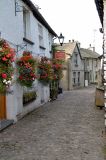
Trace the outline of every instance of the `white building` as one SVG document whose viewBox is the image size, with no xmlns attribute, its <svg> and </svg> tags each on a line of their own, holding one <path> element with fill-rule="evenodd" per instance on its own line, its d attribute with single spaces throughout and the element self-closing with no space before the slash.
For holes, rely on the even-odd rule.
<svg viewBox="0 0 106 160">
<path fill-rule="evenodd" d="M 64 43 L 61 47 L 60 45 L 56 47 L 56 50 L 60 51 L 64 51 L 65 53 L 65 62 L 63 70 L 63 77 L 61 81 L 61 86 L 63 89 L 64 90 L 70 90 L 76 88 L 83 87 L 84 85 L 84 66 L 82 58 L 80 52 L 79 43 L 78 43 L 73 40 L 72 43 L 70 40 L 68 43 Z"/>
<path fill-rule="evenodd" d="M 96 53 L 94 49 L 93 51 L 90 49 L 80 48 L 80 52 L 84 62 L 84 79 L 87 84 L 95 83 L 97 84 L 99 82 L 100 78 L 101 64 L 101 60 L 100 56 L 97 52 Z"/>
<path fill-rule="evenodd" d="M 8 41 L 11 46 L 16 49 L 18 57 L 24 50 L 28 50 L 32 52 L 34 56 L 42 56 L 51 57 L 51 46 L 53 42 L 53 37 L 56 37 L 57 35 L 49 25 L 44 18 L 36 8 L 30 0 L 0 0 L 0 28 L 1 38 L 2 38 Z M 23 116 L 37 107 L 43 103 L 47 102 L 49 99 L 49 86 L 46 87 L 42 85 L 37 81 L 35 83 L 35 89 L 37 93 L 37 99 L 28 105 L 24 107 L 23 104 L 22 100 L 23 94 L 23 89 L 20 85 L 15 83 L 13 87 L 12 85 L 13 90 L 13 94 L 9 94 L 5 96 L 6 102 L 4 117 L 3 114 L 0 118 L 1 119 L 11 119 L 15 121 L 16 121 Z M 1 99 L 3 98 L 1 95 Z"/>
</svg>

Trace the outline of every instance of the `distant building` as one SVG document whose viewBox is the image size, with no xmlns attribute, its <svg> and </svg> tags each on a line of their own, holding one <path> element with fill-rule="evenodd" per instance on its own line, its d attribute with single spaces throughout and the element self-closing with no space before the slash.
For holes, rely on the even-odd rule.
<svg viewBox="0 0 106 160">
<path fill-rule="evenodd" d="M 63 89 L 64 90 L 68 90 L 75 89 L 75 88 L 87 86 L 92 83 L 97 83 L 97 84 L 101 82 L 101 56 L 97 53 L 95 52 L 94 47 L 92 51 L 90 47 L 90 49 L 80 48 L 80 43 L 73 40 L 72 43 L 70 40 L 69 43 L 64 43 L 62 46 L 58 45 L 55 44 L 55 49 L 58 51 L 65 52 L 65 62 L 63 70 L 63 75 L 64 75 L 60 83 L 60 84 Z"/>
<path fill-rule="evenodd" d="M 98 83 L 100 76 L 99 78 L 101 66 L 101 58 L 99 58 L 100 56 L 99 54 L 95 52 L 95 50 L 86 49 L 84 48 L 80 48 L 80 52 L 84 62 L 84 80 L 88 82 L 88 84 L 94 83 Z"/>
<path fill-rule="evenodd" d="M 65 53 L 65 62 L 63 70 L 63 75 L 64 75 L 62 79 L 60 84 L 64 91 L 65 90 L 69 90 L 73 89 L 77 87 L 83 87 L 84 85 L 84 68 L 83 61 L 81 56 L 79 47 L 79 43 L 78 43 L 73 40 L 72 43 L 70 40 L 69 43 L 65 43 L 61 46 L 59 45 L 55 47 L 57 49 L 55 50 L 64 51 Z"/>
</svg>

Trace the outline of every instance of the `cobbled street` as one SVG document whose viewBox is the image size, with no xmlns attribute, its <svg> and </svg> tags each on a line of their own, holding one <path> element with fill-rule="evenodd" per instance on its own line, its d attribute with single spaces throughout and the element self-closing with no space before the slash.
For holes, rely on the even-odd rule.
<svg viewBox="0 0 106 160">
<path fill-rule="evenodd" d="M 75 90 L 61 94 L 58 99 L 52 102 L 49 102 L 43 106 L 28 115 L 19 121 L 15 124 L 6 129 L 0 133 L 0 160 L 104 160 L 105 158 L 105 149 L 106 151 L 105 144 L 106 139 L 104 135 L 103 137 L 102 131 L 104 130 L 104 111 L 95 106 L 94 100 L 95 90 L 96 89 L 93 87 Z"/>
</svg>

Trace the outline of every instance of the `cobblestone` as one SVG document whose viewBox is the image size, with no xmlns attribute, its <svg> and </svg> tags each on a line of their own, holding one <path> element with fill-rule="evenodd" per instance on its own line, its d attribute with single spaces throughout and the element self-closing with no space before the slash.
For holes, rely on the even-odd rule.
<svg viewBox="0 0 106 160">
<path fill-rule="evenodd" d="M 88 88 L 75 90 L 69 92 L 65 92 L 61 95 L 59 97 L 56 101 L 50 102 L 39 108 L 22 119 L 15 124 L 0 133 L 0 160 L 103 160 L 105 159 L 103 150 L 105 149 L 105 137 L 102 136 L 102 131 L 104 128 L 104 121 L 103 114 L 104 116 L 104 111 L 97 108 L 94 103 L 94 99 L 95 89 L 92 87 Z"/>
</svg>

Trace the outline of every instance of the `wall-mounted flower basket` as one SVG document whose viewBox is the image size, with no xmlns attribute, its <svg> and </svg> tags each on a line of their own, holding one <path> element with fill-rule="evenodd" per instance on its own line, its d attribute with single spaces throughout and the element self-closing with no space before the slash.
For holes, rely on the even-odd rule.
<svg viewBox="0 0 106 160">
<path fill-rule="evenodd" d="M 29 51 L 24 51 L 22 57 L 19 58 L 16 63 L 17 64 L 18 76 L 17 80 L 20 84 L 20 85 L 28 87 L 32 87 L 33 83 L 37 77 L 36 74 L 36 66 L 37 62 L 36 60 Z"/>
<path fill-rule="evenodd" d="M 58 59 L 53 59 L 52 62 L 52 67 L 54 71 L 54 80 L 58 80 L 62 79 L 63 75 L 62 71 L 63 69 L 63 61 Z"/>
<path fill-rule="evenodd" d="M 15 50 L 11 48 L 7 42 L 5 40 L 1 39 L 0 40 L 0 93 L 7 93 L 8 90 L 12 82 L 14 71 L 13 65 L 15 54 Z"/>
<path fill-rule="evenodd" d="M 36 92 L 35 91 L 31 91 L 31 92 L 24 93 L 23 96 L 23 103 L 24 105 L 29 103 L 35 100 L 36 100 L 37 96 Z"/>
<path fill-rule="evenodd" d="M 52 65 L 49 59 L 45 57 L 42 57 L 41 60 L 38 65 L 38 68 L 39 80 L 42 84 L 47 85 L 49 84 L 53 77 L 52 74 L 53 76 Z"/>
</svg>

